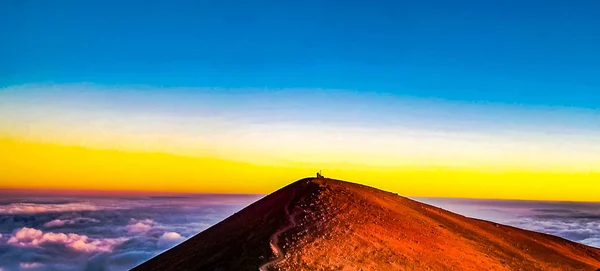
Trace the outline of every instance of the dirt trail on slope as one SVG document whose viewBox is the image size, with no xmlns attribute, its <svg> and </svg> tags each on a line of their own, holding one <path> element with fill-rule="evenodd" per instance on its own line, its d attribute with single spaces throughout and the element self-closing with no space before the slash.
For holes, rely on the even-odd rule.
<svg viewBox="0 0 600 271">
<path fill-rule="evenodd" d="M 293 212 L 290 214 L 289 210 L 291 206 L 292 201 L 295 196 L 295 192 L 290 199 L 285 209 L 285 213 L 289 220 L 289 224 L 286 226 L 278 230 L 271 236 L 270 241 L 270 246 L 272 251 L 275 256 L 275 259 L 271 260 L 264 264 L 259 267 L 259 271 L 268 271 L 269 267 L 270 267 L 283 260 L 284 260 L 284 253 L 282 249 L 278 244 L 280 235 L 296 226 L 295 216 L 303 210 L 298 206 L 295 207 Z"/>
</svg>

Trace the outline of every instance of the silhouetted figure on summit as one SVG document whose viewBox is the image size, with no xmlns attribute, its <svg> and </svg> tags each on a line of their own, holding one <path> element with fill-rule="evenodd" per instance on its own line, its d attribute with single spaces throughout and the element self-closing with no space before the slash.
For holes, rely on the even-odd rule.
<svg viewBox="0 0 600 271">
<path fill-rule="evenodd" d="M 319 172 L 318 171 L 316 175 L 317 177 L 317 178 L 321 179 L 325 177 Z"/>
</svg>

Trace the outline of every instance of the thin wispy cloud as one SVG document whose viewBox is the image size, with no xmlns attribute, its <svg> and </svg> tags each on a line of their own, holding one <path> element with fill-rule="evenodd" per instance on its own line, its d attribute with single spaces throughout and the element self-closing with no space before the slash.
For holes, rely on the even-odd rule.
<svg viewBox="0 0 600 271">
<path fill-rule="evenodd" d="M 94 204 L 83 202 L 73 202 L 75 203 L 53 204 L 48 204 L 26 203 L 14 203 L 2 206 L 0 204 L 0 214 L 28 214 L 43 213 L 56 212 L 79 211 L 88 211 L 99 210 L 100 208 Z"/>
<path fill-rule="evenodd" d="M 24 263 L 20 263 L 20 268 L 25 269 L 38 269 L 44 266 L 43 264 L 35 262 L 28 262 Z"/>
<path fill-rule="evenodd" d="M 49 228 L 56 227 L 61 227 L 67 225 L 72 225 L 84 223 L 99 223 L 100 221 L 96 219 L 83 217 L 76 217 L 78 218 L 68 219 L 55 219 L 44 224 L 43 227 Z"/>
</svg>

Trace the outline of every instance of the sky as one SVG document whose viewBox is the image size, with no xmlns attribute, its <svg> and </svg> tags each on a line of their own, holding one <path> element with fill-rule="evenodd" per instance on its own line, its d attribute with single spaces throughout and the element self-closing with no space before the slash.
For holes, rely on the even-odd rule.
<svg viewBox="0 0 600 271">
<path fill-rule="evenodd" d="M 600 17 L 600 4 L 593 0 L 568 3 L 561 1 L 430 1 L 382 1 L 375 4 L 364 2 L 304 1 L 297 3 L 278 1 L 126 1 L 64 1 L 54 2 L 8 1 L 0 11 L 0 33 L 4 41 L 0 47 L 0 161 L 5 167 L 0 173 L 1 189 L 37 189 L 228 193 L 266 193 L 320 170 L 326 176 L 358 182 L 409 196 L 586 201 L 600 201 L 600 76 Z"/>
</svg>

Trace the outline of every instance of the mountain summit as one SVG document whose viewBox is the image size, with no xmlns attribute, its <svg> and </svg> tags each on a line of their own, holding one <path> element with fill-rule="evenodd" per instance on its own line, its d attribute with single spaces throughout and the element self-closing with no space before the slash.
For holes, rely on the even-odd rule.
<svg viewBox="0 0 600 271">
<path fill-rule="evenodd" d="M 322 178 L 307 178 L 295 182 L 267 196 L 175 247 L 136 267 L 134 271 L 155 270 L 250 270 L 254 271 L 285 270 L 558 270 L 597 270 L 600 266 L 600 250 L 553 236 L 466 217 L 438 208 L 370 187 L 337 180 Z"/>
</svg>

